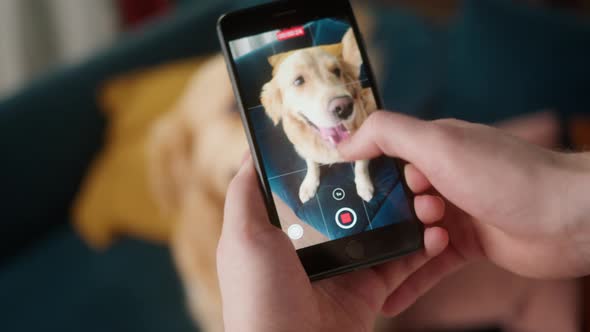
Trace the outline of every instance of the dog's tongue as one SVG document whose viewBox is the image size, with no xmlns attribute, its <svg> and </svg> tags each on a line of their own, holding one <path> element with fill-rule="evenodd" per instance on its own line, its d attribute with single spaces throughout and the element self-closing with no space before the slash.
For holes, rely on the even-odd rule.
<svg viewBox="0 0 590 332">
<path fill-rule="evenodd" d="M 350 136 L 349 132 L 345 127 L 341 124 L 335 127 L 325 128 L 318 128 L 321 137 L 332 145 L 335 146 Z"/>
</svg>

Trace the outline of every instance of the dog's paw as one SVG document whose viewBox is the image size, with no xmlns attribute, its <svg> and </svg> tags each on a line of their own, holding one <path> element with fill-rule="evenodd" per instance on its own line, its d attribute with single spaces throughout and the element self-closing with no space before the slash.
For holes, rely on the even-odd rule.
<svg viewBox="0 0 590 332">
<path fill-rule="evenodd" d="M 374 188 L 373 184 L 369 181 L 357 181 L 356 184 L 357 193 L 364 201 L 369 202 L 373 198 L 374 192 Z"/>
<path fill-rule="evenodd" d="M 319 185 L 319 180 L 311 179 L 310 179 L 306 177 L 300 187 L 299 192 L 299 197 L 302 203 L 305 203 L 315 196 L 317 189 Z"/>
</svg>

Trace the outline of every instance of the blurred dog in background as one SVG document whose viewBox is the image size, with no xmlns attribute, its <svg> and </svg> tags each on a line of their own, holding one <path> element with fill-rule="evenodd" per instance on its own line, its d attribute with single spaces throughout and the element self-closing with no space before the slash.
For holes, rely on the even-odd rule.
<svg viewBox="0 0 590 332">
<path fill-rule="evenodd" d="M 239 167 L 240 161 L 248 149 L 239 114 L 237 110 L 223 58 L 219 55 L 210 59 L 193 77 L 176 109 L 163 116 L 154 126 L 147 146 L 149 174 L 153 193 L 162 211 L 177 221 L 171 240 L 172 253 L 184 285 L 190 313 L 205 331 L 223 331 L 221 301 L 217 282 L 216 265 L 216 250 L 222 224 L 224 197 L 227 186 Z"/>
</svg>

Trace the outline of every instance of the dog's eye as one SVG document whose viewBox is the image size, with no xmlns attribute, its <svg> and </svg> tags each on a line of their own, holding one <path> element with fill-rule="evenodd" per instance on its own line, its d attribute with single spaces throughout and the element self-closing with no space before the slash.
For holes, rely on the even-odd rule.
<svg viewBox="0 0 590 332">
<path fill-rule="evenodd" d="M 341 76 L 341 72 L 340 68 L 337 67 L 332 70 L 332 71 L 335 76 L 339 77 Z"/>
<path fill-rule="evenodd" d="M 299 86 L 302 85 L 305 81 L 303 77 L 302 76 L 298 76 L 293 83 L 295 86 Z"/>
</svg>

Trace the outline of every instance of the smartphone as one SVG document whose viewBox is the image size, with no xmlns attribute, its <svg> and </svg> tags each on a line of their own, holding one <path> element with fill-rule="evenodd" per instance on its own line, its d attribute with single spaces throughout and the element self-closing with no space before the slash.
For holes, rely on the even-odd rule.
<svg viewBox="0 0 590 332">
<path fill-rule="evenodd" d="M 326 0 L 318 1 L 300 0 L 274 2 L 225 14 L 219 18 L 217 30 L 257 170 L 269 217 L 272 223 L 283 230 L 291 240 L 309 277 L 314 280 L 370 266 L 411 253 L 423 247 L 423 228 L 414 211 L 412 194 L 407 188 L 399 160 L 385 157 L 346 163 L 339 155 L 336 146 L 356 132 L 370 113 L 382 106 L 362 39 L 350 3 L 345 0 Z"/>
</svg>

